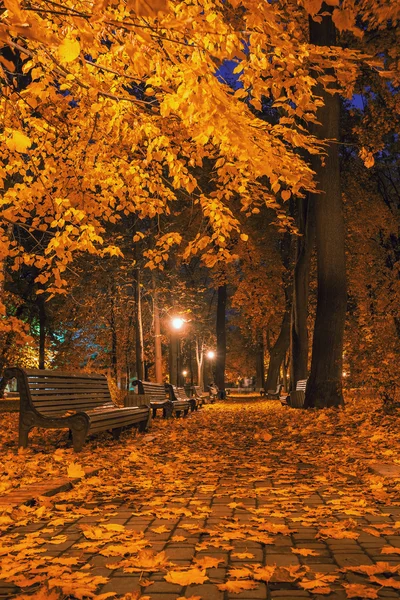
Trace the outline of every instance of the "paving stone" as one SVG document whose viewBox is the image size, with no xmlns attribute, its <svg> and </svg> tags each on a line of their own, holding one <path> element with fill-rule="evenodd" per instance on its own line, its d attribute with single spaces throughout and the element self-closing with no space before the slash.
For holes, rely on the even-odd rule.
<svg viewBox="0 0 400 600">
<path fill-rule="evenodd" d="M 310 598 L 310 594 L 306 591 L 300 590 L 274 590 L 276 591 L 271 591 L 271 599 L 283 599 L 281 598 L 288 600 L 299 598 L 299 599 L 304 598 Z"/>
<path fill-rule="evenodd" d="M 189 562 L 193 559 L 195 552 L 194 547 L 191 546 L 187 547 L 182 547 L 174 548 L 168 546 L 165 550 L 166 556 L 169 560 L 176 561 L 189 561 Z"/>
<path fill-rule="evenodd" d="M 276 566 L 283 566 L 296 565 L 300 564 L 298 557 L 293 554 L 269 554 L 267 553 L 265 561 L 266 565 L 272 565 L 276 564 Z"/>
<path fill-rule="evenodd" d="M 235 598 L 239 600 L 242 599 L 251 600 L 255 600 L 259 599 L 264 600 L 267 598 L 267 586 L 263 583 L 259 583 L 258 589 L 250 590 L 246 590 L 238 594 L 234 593 L 227 593 L 228 600 L 232 600 Z"/>
<path fill-rule="evenodd" d="M 339 554 L 335 553 L 334 558 L 339 567 L 353 566 L 364 565 L 369 565 L 373 564 L 372 560 L 365 554 Z"/>
<path fill-rule="evenodd" d="M 174 593 L 181 594 L 183 587 L 179 585 L 170 583 L 164 580 L 162 581 L 157 581 L 151 586 L 151 596 L 156 593 L 160 593 L 169 594 Z M 149 591 L 150 594 L 150 588 Z"/>
<path fill-rule="evenodd" d="M 112 577 L 108 583 L 104 585 L 101 589 L 101 593 L 114 592 L 118 594 L 124 594 L 129 593 L 140 592 L 141 587 L 139 582 L 141 578 L 132 576 L 130 577 L 125 576 L 121 577 Z"/>
</svg>

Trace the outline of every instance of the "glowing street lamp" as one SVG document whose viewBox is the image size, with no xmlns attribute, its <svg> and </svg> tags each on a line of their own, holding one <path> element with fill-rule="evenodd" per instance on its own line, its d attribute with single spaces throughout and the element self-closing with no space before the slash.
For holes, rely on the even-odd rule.
<svg viewBox="0 0 400 600">
<path fill-rule="evenodd" d="M 171 319 L 170 324 L 171 328 L 170 345 L 170 382 L 177 386 L 179 385 L 180 373 L 179 365 L 180 359 L 180 354 L 179 333 L 184 325 L 185 321 L 180 317 L 176 316 Z"/>
<path fill-rule="evenodd" d="M 215 352 L 212 350 L 211 350 L 207 352 L 207 357 L 211 360 L 213 360 L 215 357 Z"/>
<path fill-rule="evenodd" d="M 182 318 L 178 317 L 174 317 L 171 321 L 171 325 L 174 330 L 179 331 L 182 327 L 184 323 L 184 321 Z"/>
</svg>

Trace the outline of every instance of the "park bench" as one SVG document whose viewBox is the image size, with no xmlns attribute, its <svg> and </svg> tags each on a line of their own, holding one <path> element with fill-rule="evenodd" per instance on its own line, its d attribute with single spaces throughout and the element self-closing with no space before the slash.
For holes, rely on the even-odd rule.
<svg viewBox="0 0 400 600">
<path fill-rule="evenodd" d="M 199 386 L 193 386 L 193 397 L 197 399 L 201 406 L 202 405 L 208 403 L 210 400 L 209 394 L 201 391 L 201 387 Z"/>
<path fill-rule="evenodd" d="M 170 398 L 166 385 L 163 383 L 158 383 L 146 381 L 138 381 L 138 393 L 141 395 L 147 395 L 150 399 L 150 406 L 153 418 L 156 418 L 157 410 L 161 409 L 163 413 L 163 418 L 171 418 L 173 411 L 173 404 Z"/>
<path fill-rule="evenodd" d="M 55 370 L 22 369 L 14 367 L 6 369 L 4 375 L 6 379 L 16 378 L 20 399 L 19 436 L 19 447 L 27 447 L 29 431 L 34 427 L 57 429 L 68 428 L 72 436 L 73 447 L 76 452 L 81 451 L 87 435 L 110 430 L 115 440 L 119 437 L 123 428 L 135 425 L 143 432 L 148 428 L 151 415 L 148 407 L 120 408 L 112 402 L 106 377 L 98 374 L 71 373 Z"/>
<path fill-rule="evenodd" d="M 170 387 L 171 399 L 174 403 L 174 407 L 179 405 L 176 403 L 182 403 L 182 406 L 186 409 L 187 403 L 189 403 L 189 407 L 192 412 L 198 409 L 199 404 L 197 400 L 193 397 L 188 397 L 184 388 L 171 385 Z"/>
<path fill-rule="evenodd" d="M 298 380 L 296 384 L 296 389 L 290 393 L 287 399 L 287 403 L 292 407 L 297 408 L 302 408 L 304 404 L 306 387 L 307 383 L 307 379 L 303 380 Z"/>
<path fill-rule="evenodd" d="M 268 399 L 279 399 L 283 385 L 279 383 L 277 386 L 276 390 L 265 390 L 265 388 L 261 388 L 260 393 L 261 396 L 265 396 Z"/>
<path fill-rule="evenodd" d="M 184 388 L 178 388 L 168 383 L 166 386 L 168 394 L 173 406 L 173 410 L 178 418 L 182 412 L 184 416 L 187 416 L 192 407 L 191 403 L 189 399 L 183 389 Z M 176 390 L 183 390 L 182 397 L 181 392 Z"/>
</svg>

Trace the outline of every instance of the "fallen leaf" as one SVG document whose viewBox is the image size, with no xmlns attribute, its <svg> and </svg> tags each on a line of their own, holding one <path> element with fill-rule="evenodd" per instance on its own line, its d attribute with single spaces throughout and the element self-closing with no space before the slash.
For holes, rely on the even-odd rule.
<svg viewBox="0 0 400 600">
<path fill-rule="evenodd" d="M 243 580 L 237 581 L 233 580 L 227 582 L 223 584 L 218 584 L 217 587 L 220 591 L 227 591 L 233 593 L 240 593 L 245 590 L 250 590 L 258 588 L 258 584 L 252 581 L 247 581 Z"/>
<path fill-rule="evenodd" d="M 205 570 L 201 570 L 195 567 L 185 571 L 181 571 L 173 570 L 168 572 L 164 577 L 167 582 L 177 584 L 184 586 L 194 584 L 202 584 L 209 579 L 206 574 Z"/>
<path fill-rule="evenodd" d="M 379 598 L 377 589 L 361 584 L 352 584 L 344 583 L 342 584 L 346 591 L 347 598 L 351 599 L 352 598 L 359 598 L 363 600 L 371 599 L 372 600 Z"/>
</svg>

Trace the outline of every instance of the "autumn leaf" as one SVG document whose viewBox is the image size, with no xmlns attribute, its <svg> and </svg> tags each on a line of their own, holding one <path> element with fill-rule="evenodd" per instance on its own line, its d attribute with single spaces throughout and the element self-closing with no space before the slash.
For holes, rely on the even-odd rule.
<svg viewBox="0 0 400 600">
<path fill-rule="evenodd" d="M 379 598 L 377 589 L 361 584 L 352 584 L 344 583 L 342 584 L 346 591 L 347 598 L 351 599 L 352 598 L 359 598 L 363 600 L 371 599 L 373 600 Z"/>
<path fill-rule="evenodd" d="M 151 531 L 158 534 L 166 533 L 170 531 L 172 531 L 165 526 L 163 525 L 156 528 L 152 528 Z"/>
<path fill-rule="evenodd" d="M 264 567 L 257 567 L 254 572 L 253 575 L 254 579 L 259 580 L 265 581 L 266 582 L 270 581 L 275 572 L 276 568 L 275 564 L 270 566 L 268 565 Z"/>
<path fill-rule="evenodd" d="M 167 582 L 172 583 L 178 584 L 184 586 L 194 584 L 203 584 L 208 578 L 205 571 L 195 567 L 184 571 L 170 571 L 163 577 Z"/>
<path fill-rule="evenodd" d="M 400 590 L 400 581 L 393 578 L 393 577 L 385 579 L 373 575 L 370 577 L 370 581 L 378 584 L 383 587 L 391 587 Z"/>
<path fill-rule="evenodd" d="M 223 559 L 216 558 L 214 557 L 205 556 L 200 558 L 195 558 L 195 566 L 202 570 L 209 568 L 217 568 L 221 563 L 225 563 Z"/>
<path fill-rule="evenodd" d="M 385 546 L 381 548 L 381 554 L 400 554 L 400 548 L 389 546 Z"/>
<path fill-rule="evenodd" d="M 313 594 L 315 589 L 320 588 L 324 588 L 329 589 L 328 584 L 333 582 L 338 579 L 338 575 L 331 575 L 324 573 L 313 573 L 314 579 L 304 579 L 298 584 L 303 588 L 307 590 L 313 590 Z M 321 593 L 320 591 L 317 593 Z"/>
<path fill-rule="evenodd" d="M 252 572 L 250 569 L 246 568 L 231 568 L 229 572 L 229 575 L 233 578 L 237 579 L 248 578 L 252 576 Z"/>
<path fill-rule="evenodd" d="M 232 552 L 232 554 L 231 556 L 235 558 L 239 558 L 241 560 L 250 559 L 254 558 L 255 555 L 251 553 L 247 552 Z"/>
<path fill-rule="evenodd" d="M 15 151 L 20 153 L 24 153 L 31 147 L 32 143 L 29 137 L 27 137 L 23 132 L 16 130 L 11 131 L 11 136 L 6 139 L 6 144 L 10 150 Z"/>
<path fill-rule="evenodd" d="M 217 588 L 221 591 L 227 591 L 233 593 L 240 593 L 246 590 L 250 590 L 258 588 L 258 584 L 252 581 L 248 581 L 242 580 L 238 581 L 232 580 L 222 584 L 217 584 Z"/>
<path fill-rule="evenodd" d="M 61 63 L 66 64 L 74 61 L 79 55 L 81 50 L 79 41 L 75 39 L 70 37 L 66 37 L 62 42 L 58 48 L 58 56 Z"/>
<path fill-rule="evenodd" d="M 317 556 L 320 554 L 319 553 L 311 549 L 301 548 L 291 548 L 291 551 L 295 554 L 303 556 Z"/>
<path fill-rule="evenodd" d="M 75 462 L 71 462 L 68 466 L 67 474 L 69 478 L 80 478 L 84 476 L 85 472 L 79 464 Z"/>
</svg>

